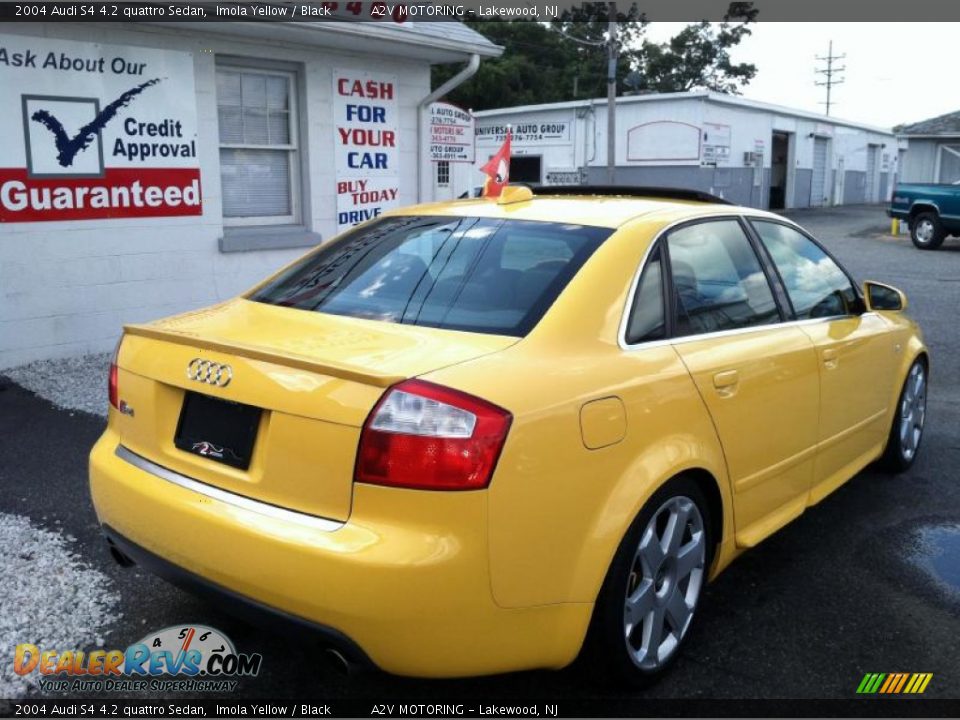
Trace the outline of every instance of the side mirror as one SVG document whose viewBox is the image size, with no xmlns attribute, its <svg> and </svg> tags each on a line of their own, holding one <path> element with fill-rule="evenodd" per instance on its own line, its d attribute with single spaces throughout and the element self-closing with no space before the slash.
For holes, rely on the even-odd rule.
<svg viewBox="0 0 960 720">
<path fill-rule="evenodd" d="M 866 305 L 868 311 L 904 311 L 908 306 L 908 301 L 906 296 L 901 290 L 885 284 L 873 281 L 866 281 L 863 285 L 863 292 Z"/>
</svg>

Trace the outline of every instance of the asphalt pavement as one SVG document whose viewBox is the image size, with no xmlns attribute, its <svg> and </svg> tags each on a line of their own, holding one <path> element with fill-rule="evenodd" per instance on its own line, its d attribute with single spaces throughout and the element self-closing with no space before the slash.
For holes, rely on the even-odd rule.
<svg viewBox="0 0 960 720">
<path fill-rule="evenodd" d="M 346 679 L 324 661 L 318 647 L 252 627 L 138 569 L 124 569 L 114 564 L 101 538 L 87 490 L 87 453 L 104 426 L 101 418 L 59 409 L 0 377 L 0 512 L 29 516 L 34 524 L 75 535 L 74 551 L 105 574 L 120 597 L 121 617 L 112 624 L 108 645 L 135 642 L 149 631 L 183 623 L 201 623 L 224 631 L 241 651 L 264 654 L 260 676 L 242 681 L 235 696 L 250 698 L 342 697 L 346 698 L 447 697 L 573 698 L 615 696 L 640 702 L 646 698 L 853 698 L 859 682 L 867 672 L 934 672 L 924 697 L 960 699 L 960 497 L 960 321 L 960 240 L 948 240 L 940 252 L 916 251 L 905 236 L 891 239 L 882 207 L 854 207 L 791 213 L 834 252 L 856 277 L 890 282 L 908 293 L 911 314 L 922 323 L 932 356 L 927 429 L 918 459 L 909 473 L 893 477 L 869 468 L 789 526 L 740 558 L 709 587 L 686 649 L 671 673 L 654 687 L 634 694 L 596 687 L 579 665 L 557 672 L 529 672 L 484 678 L 442 681 L 409 680 L 376 673 Z"/>
</svg>

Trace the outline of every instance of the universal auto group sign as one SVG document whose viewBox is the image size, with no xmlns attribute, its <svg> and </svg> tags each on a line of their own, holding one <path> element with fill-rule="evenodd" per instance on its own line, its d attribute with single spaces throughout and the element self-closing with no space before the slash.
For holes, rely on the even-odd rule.
<svg viewBox="0 0 960 720">
<path fill-rule="evenodd" d="M 202 213 L 200 178 L 197 156 L 197 129 L 192 57 L 188 53 L 47 39 L 0 35 L 0 85 L 8 105 L 0 120 L 0 222 L 14 222 L 195 215 Z"/>
</svg>

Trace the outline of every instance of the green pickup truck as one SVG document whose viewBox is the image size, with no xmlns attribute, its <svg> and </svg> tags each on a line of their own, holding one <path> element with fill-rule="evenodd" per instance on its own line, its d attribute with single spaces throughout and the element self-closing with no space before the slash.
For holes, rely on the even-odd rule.
<svg viewBox="0 0 960 720">
<path fill-rule="evenodd" d="M 960 236 L 960 185 L 946 184 L 925 184 L 901 183 L 896 186 L 888 213 L 890 217 L 908 221 L 911 238 L 915 246 L 921 249 L 936 249 L 940 247 L 947 236 Z"/>
</svg>

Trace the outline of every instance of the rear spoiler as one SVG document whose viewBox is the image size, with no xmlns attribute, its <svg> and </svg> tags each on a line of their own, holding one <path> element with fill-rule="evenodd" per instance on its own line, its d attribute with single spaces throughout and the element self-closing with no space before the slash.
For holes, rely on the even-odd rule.
<svg viewBox="0 0 960 720">
<path fill-rule="evenodd" d="M 282 353 L 267 348 L 232 342 L 224 342 L 205 337 L 201 340 L 196 335 L 158 328 L 150 325 L 131 324 L 123 326 L 125 334 L 147 338 L 186 346 L 195 347 L 202 344 L 204 350 L 217 351 L 237 355 L 249 359 L 257 360 L 331 376 L 363 384 L 386 388 L 407 379 L 404 375 L 380 373 L 348 364 L 320 361 L 286 352 Z"/>
<path fill-rule="evenodd" d="M 531 185 L 531 190 L 535 196 L 596 196 L 642 198 L 668 199 L 709 203 L 713 204 L 734 205 L 730 201 L 715 195 L 695 189 L 654 186 L 586 185 Z"/>
</svg>

